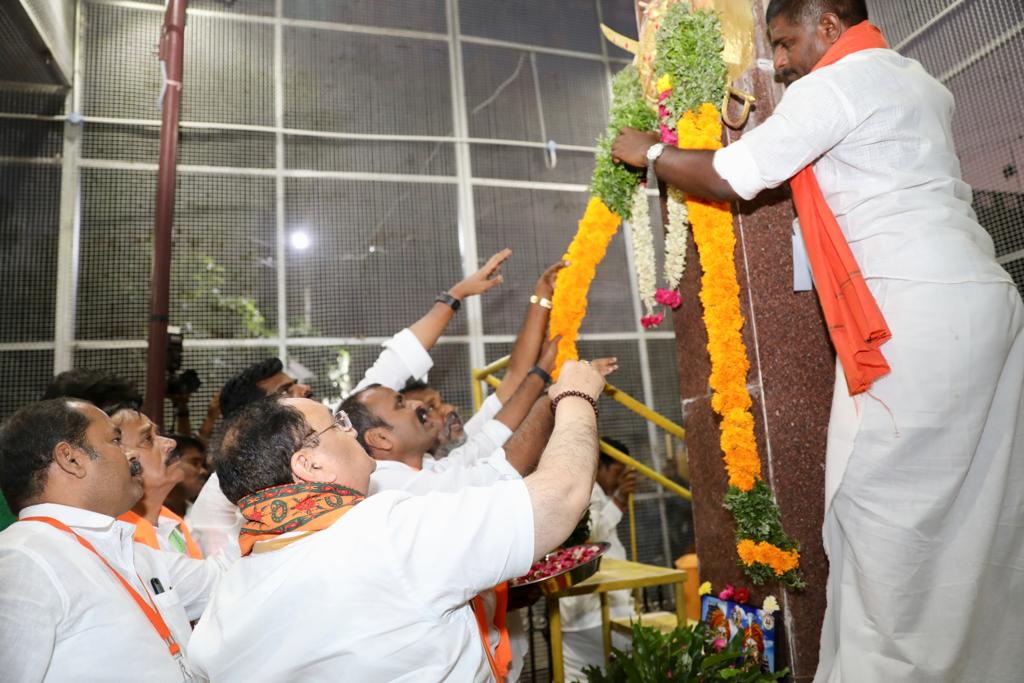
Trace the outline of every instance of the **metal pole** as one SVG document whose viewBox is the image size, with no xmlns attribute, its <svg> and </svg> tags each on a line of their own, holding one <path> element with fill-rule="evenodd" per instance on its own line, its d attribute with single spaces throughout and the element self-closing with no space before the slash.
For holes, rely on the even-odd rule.
<svg viewBox="0 0 1024 683">
<path fill-rule="evenodd" d="M 154 250 L 152 270 L 145 401 L 144 412 L 162 429 L 163 423 L 163 404 L 166 387 L 166 363 L 173 214 L 175 197 L 177 149 L 182 82 L 184 42 L 187 0 L 168 0 L 161 34 L 159 55 L 164 71 L 164 82 L 161 103 L 162 114 L 154 232 Z"/>
</svg>

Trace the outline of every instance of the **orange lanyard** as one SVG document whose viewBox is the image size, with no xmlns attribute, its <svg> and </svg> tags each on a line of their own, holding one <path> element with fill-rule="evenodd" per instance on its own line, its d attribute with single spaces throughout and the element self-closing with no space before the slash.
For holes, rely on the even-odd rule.
<svg viewBox="0 0 1024 683">
<path fill-rule="evenodd" d="M 97 556 L 126 590 L 148 619 L 161 638 L 165 642 L 172 657 L 178 660 L 181 656 L 181 649 L 172 636 L 168 627 L 158 610 L 138 593 L 124 578 L 94 547 L 91 543 L 69 527 L 54 518 L 41 516 L 37 517 L 26 517 L 20 521 L 35 521 L 45 523 L 70 534 L 76 539 L 78 543 Z"/>
<path fill-rule="evenodd" d="M 496 596 L 495 614 L 493 622 L 499 633 L 499 642 L 493 653 L 490 645 L 489 630 L 484 603 L 479 594 L 472 599 L 471 604 L 481 636 L 482 644 L 495 680 L 500 683 L 506 680 L 512 660 L 509 636 L 506 623 L 507 613 L 508 583 L 504 582 L 494 588 Z"/>
</svg>

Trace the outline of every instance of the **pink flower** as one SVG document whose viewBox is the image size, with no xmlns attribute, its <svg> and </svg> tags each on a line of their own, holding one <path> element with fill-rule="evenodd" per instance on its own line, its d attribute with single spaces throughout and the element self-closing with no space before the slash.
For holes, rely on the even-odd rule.
<svg viewBox="0 0 1024 683">
<path fill-rule="evenodd" d="M 669 306 L 673 310 L 677 309 L 681 304 L 682 300 L 681 294 L 676 290 L 670 290 L 662 288 L 656 289 L 655 299 L 658 303 Z"/>
<path fill-rule="evenodd" d="M 663 321 L 665 316 L 664 313 L 660 313 L 652 315 L 641 317 L 641 325 L 646 329 L 659 326 Z"/>
<path fill-rule="evenodd" d="M 724 600 L 728 600 L 733 597 L 734 593 L 734 588 L 731 584 L 727 584 L 723 590 L 719 594 L 719 599 Z"/>
<path fill-rule="evenodd" d="M 713 646 L 716 651 L 720 651 L 724 649 L 726 645 L 726 640 L 722 638 L 719 638 L 713 641 Z"/>
</svg>

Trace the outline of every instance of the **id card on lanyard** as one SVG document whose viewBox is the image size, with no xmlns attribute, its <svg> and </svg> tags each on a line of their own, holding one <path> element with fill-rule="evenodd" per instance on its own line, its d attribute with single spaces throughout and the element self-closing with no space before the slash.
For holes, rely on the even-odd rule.
<svg viewBox="0 0 1024 683">
<path fill-rule="evenodd" d="M 184 681 L 189 683 L 195 680 L 186 663 L 180 646 L 175 640 L 159 611 L 148 595 L 144 599 L 124 578 L 95 548 L 91 543 L 72 529 L 58 520 L 50 517 L 39 516 L 25 518 L 19 521 L 34 521 L 48 524 L 71 535 L 78 543 L 91 552 L 105 565 L 114 577 L 129 594 L 138 607 L 142 611 L 167 647 L 170 655 L 178 665 Z"/>
</svg>

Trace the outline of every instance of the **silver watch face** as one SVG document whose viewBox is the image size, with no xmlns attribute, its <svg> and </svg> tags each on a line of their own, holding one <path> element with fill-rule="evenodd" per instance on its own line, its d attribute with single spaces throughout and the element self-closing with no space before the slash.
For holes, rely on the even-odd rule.
<svg viewBox="0 0 1024 683">
<path fill-rule="evenodd" d="M 664 148 L 664 143 L 659 142 L 651 146 L 647 151 L 646 156 L 649 163 L 656 161 L 662 153 Z"/>
</svg>

